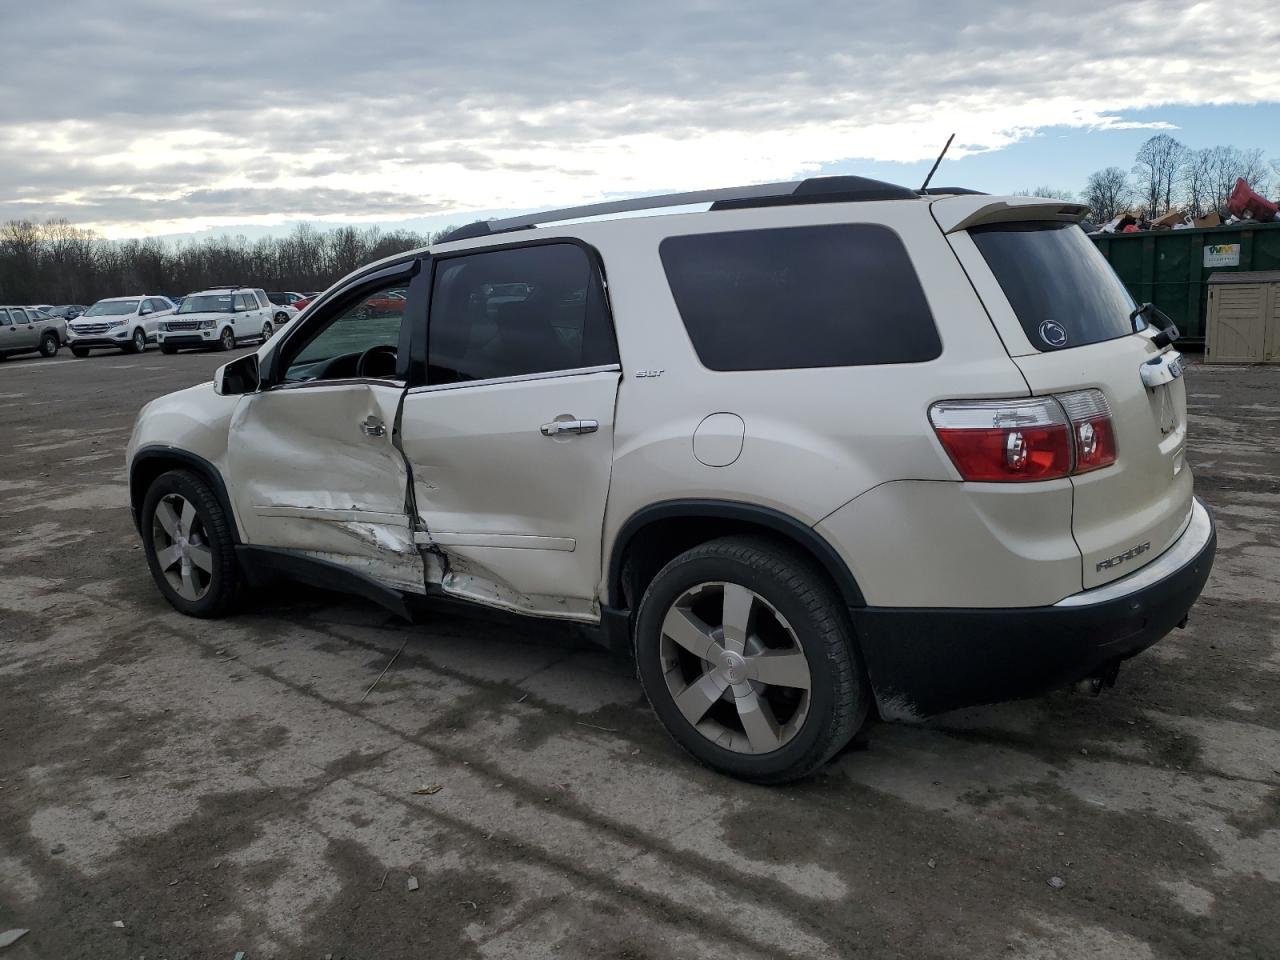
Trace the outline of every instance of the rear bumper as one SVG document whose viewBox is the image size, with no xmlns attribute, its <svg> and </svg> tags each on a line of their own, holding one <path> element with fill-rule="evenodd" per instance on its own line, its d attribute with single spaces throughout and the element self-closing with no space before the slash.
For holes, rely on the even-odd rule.
<svg viewBox="0 0 1280 960">
<path fill-rule="evenodd" d="M 1180 538 L 1162 555 L 1128 577 L 1071 596 L 1051 606 L 1006 609 L 864 608 L 850 610 L 877 701 L 885 718 L 921 718 L 961 707 L 1031 697 L 1100 673 L 1109 666 L 1140 653 L 1183 622 L 1207 580 L 1217 548 L 1213 519 L 1199 501 L 1194 499 L 1191 520 Z"/>
</svg>

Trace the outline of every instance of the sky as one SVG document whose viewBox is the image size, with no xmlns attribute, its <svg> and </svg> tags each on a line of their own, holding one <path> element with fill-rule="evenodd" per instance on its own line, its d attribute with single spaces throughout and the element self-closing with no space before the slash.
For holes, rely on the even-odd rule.
<svg viewBox="0 0 1280 960">
<path fill-rule="evenodd" d="M 934 182 L 1004 193 L 1042 185 L 1079 192 L 1089 172 L 1110 164 L 1128 168 L 1141 141 L 1165 131 L 1192 147 L 1232 144 L 1280 159 L 1280 59 L 1280 23 L 1271 0 L 1220 2 L 1081 0 L 895 0 L 787 3 L 704 0 L 618 4 L 564 0 L 474 0 L 446 4 L 416 0 L 217 0 L 0 0 L 0 220 L 62 217 L 110 237 L 282 231 L 298 220 L 367 223 L 430 229 L 499 214 L 643 194 L 852 172 L 917 186 L 949 133 L 958 135 Z"/>
</svg>

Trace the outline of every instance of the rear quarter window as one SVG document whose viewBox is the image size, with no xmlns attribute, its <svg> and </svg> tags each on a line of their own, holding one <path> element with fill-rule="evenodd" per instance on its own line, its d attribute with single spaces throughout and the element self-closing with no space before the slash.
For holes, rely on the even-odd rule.
<svg viewBox="0 0 1280 960">
<path fill-rule="evenodd" d="M 901 238 L 887 227 L 871 224 L 835 224 L 678 236 L 662 240 L 659 253 L 678 309 L 700 361 L 709 369 L 727 371 L 852 366 L 922 362 L 939 357 L 942 346 L 926 299 Z"/>
<path fill-rule="evenodd" d="M 1122 337 L 1135 331 L 1130 316 L 1137 305 L 1093 241 L 1074 223 L 1028 221 L 996 224 L 969 229 L 969 233 L 1003 291 L 1030 343 L 1040 351 L 1060 350 Z"/>
</svg>

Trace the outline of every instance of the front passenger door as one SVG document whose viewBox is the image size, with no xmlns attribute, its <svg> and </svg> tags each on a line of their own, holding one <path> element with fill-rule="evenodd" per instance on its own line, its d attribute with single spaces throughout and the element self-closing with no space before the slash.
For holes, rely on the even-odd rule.
<svg viewBox="0 0 1280 960">
<path fill-rule="evenodd" d="M 599 264 L 594 251 L 568 241 L 435 258 L 428 332 L 426 383 L 409 389 L 402 412 L 402 447 L 412 467 L 416 504 L 430 544 L 448 560 L 442 586 L 445 592 L 482 603 L 523 612 L 588 621 L 598 618 L 597 589 L 601 575 L 601 532 L 613 456 L 613 412 L 621 372 Z"/>
<path fill-rule="evenodd" d="M 10 312 L 13 319 L 10 329 L 11 337 L 10 349 L 26 350 L 33 349 L 38 345 L 40 332 L 29 313 L 21 308 L 11 308 Z"/>
</svg>

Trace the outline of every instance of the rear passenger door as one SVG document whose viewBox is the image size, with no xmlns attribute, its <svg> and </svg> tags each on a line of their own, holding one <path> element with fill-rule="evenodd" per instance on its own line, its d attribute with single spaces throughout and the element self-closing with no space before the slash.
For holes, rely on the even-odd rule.
<svg viewBox="0 0 1280 960">
<path fill-rule="evenodd" d="M 617 349 L 598 256 L 587 247 L 564 240 L 434 258 L 425 382 L 412 385 L 403 403 L 401 445 L 412 471 L 416 506 L 428 540 L 448 561 L 441 585 L 446 592 L 505 609 L 590 621 L 598 615 L 596 592 L 601 572 L 601 532 L 613 455 L 613 415 L 620 374 Z"/>
<path fill-rule="evenodd" d="M 249 292 L 241 292 L 234 295 L 234 329 L 237 340 L 255 337 L 260 335 L 262 325 L 260 316 L 261 312 L 255 296 Z"/>
</svg>

